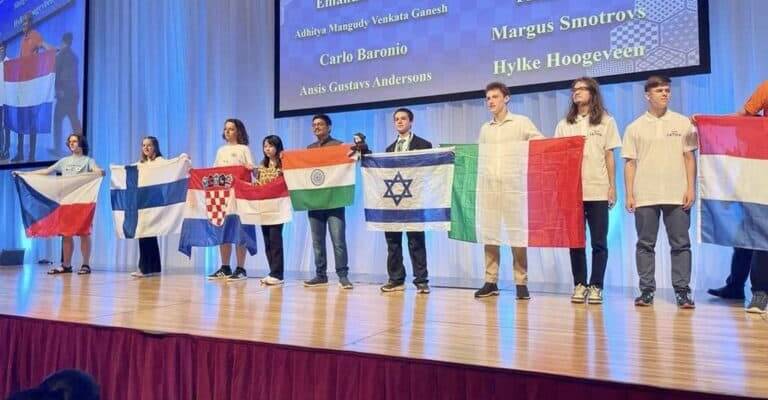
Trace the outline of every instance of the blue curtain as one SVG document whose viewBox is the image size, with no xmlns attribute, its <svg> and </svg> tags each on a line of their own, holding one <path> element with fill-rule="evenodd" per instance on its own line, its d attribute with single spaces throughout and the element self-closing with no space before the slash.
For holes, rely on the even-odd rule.
<svg viewBox="0 0 768 400">
<path fill-rule="evenodd" d="M 254 157 L 261 158 L 261 139 L 268 134 L 280 134 L 288 148 L 301 148 L 313 141 L 309 117 L 273 119 L 273 75 L 274 1 L 229 0 L 211 1 L 189 0 L 141 1 L 104 0 L 90 3 L 88 128 L 93 154 L 101 167 L 136 161 L 142 135 L 156 135 L 166 156 L 187 152 L 197 167 L 212 164 L 226 117 L 242 118 L 248 128 Z M 763 43 L 768 34 L 768 2 L 761 0 L 710 0 L 712 74 L 673 79 L 672 109 L 685 114 L 700 113 L 726 114 L 738 110 L 757 84 L 768 78 L 768 54 Z M 435 143 L 475 143 L 479 127 L 489 116 L 481 99 L 411 107 L 416 114 L 414 131 Z M 428 232 L 428 257 L 431 276 L 482 279 L 483 259 L 481 247 L 448 240 L 445 234 Z M 624 211 L 622 197 L 610 216 L 608 286 L 636 286 L 634 251 L 636 237 L 633 217 Z M 134 268 L 138 261 L 137 242 L 116 239 L 108 200 L 108 184 L 103 185 L 94 228 L 93 266 L 114 269 Z M 359 191 L 357 204 L 347 209 L 347 233 L 352 273 L 385 274 L 386 247 L 383 234 L 365 231 Z M 1 172 L 0 223 L 7 229 L 0 239 L 0 248 L 28 247 L 28 263 L 44 256 L 57 259 L 57 240 L 25 240 L 9 172 Z M 332 114 L 334 136 L 349 141 L 353 132 L 365 132 L 374 151 L 382 151 L 394 138 L 390 109 Z M 558 120 L 564 116 L 569 103 L 569 92 L 565 90 L 513 96 L 510 107 L 514 112 L 528 115 L 545 134 L 551 135 Z M 694 287 L 701 288 L 719 284 L 727 274 L 731 249 L 694 243 Z M 603 86 L 608 108 L 622 129 L 646 109 L 641 82 Z M 531 281 L 570 285 L 572 279 L 566 250 L 529 249 Z M 288 270 L 312 271 L 311 241 L 305 213 L 294 213 L 295 220 L 284 229 Z M 163 239 L 161 251 L 167 266 L 215 268 L 219 262 L 217 250 L 196 250 L 190 261 L 177 252 L 178 237 Z M 669 247 L 662 229 L 657 246 L 657 280 L 659 287 L 670 287 Z M 266 274 L 266 261 L 261 253 L 246 262 L 252 275 Z M 502 279 L 513 279 L 509 251 L 503 253 Z M 617 158 L 619 194 L 623 196 L 622 163 Z M 695 243 L 696 226 L 690 230 Z"/>
</svg>

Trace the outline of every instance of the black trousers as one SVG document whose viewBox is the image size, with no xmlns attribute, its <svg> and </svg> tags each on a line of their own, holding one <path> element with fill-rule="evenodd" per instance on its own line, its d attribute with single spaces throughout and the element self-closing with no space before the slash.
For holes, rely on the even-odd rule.
<svg viewBox="0 0 768 400">
<path fill-rule="evenodd" d="M 602 288 L 604 283 L 604 278 L 608 257 L 607 241 L 609 213 L 609 206 L 608 201 L 584 201 L 584 212 L 586 224 L 589 228 L 592 250 L 592 272 L 589 280 L 589 284 Z M 586 253 L 585 248 L 571 248 L 570 255 L 574 285 L 580 284 L 588 287 L 587 280 L 587 276 Z"/>
<path fill-rule="evenodd" d="M 77 112 L 79 101 L 78 97 L 63 99 L 58 99 L 55 105 L 53 117 L 53 144 L 57 150 L 64 148 L 64 143 L 62 131 L 63 120 L 65 117 L 69 119 L 71 129 L 67 131 L 67 134 L 72 133 L 82 133 L 82 126 Z"/>
<path fill-rule="evenodd" d="M 264 239 L 266 255 L 270 271 L 269 276 L 282 280 L 284 279 L 284 256 L 282 230 L 284 224 L 280 224 L 276 225 L 262 225 L 261 228 Z"/>
<path fill-rule="evenodd" d="M 414 284 L 424 283 L 428 283 L 427 259 L 425 245 L 425 236 L 424 232 L 407 232 L 408 246 L 410 256 L 413 268 Z M 402 232 L 385 232 L 388 252 L 387 261 L 387 268 L 390 281 L 396 283 L 404 283 L 406 272 L 403 262 L 402 247 Z"/>
<path fill-rule="evenodd" d="M 750 277 L 750 268 L 753 257 L 753 250 L 741 248 L 734 248 L 733 255 L 732 254 L 730 275 L 726 278 L 726 285 L 741 290 L 744 286 L 748 277 Z"/>
<path fill-rule="evenodd" d="M 146 238 L 139 238 L 139 251 L 140 255 L 139 260 L 139 270 L 144 274 L 157 273 L 161 272 L 161 262 L 157 237 L 148 237 Z"/>
<path fill-rule="evenodd" d="M 768 251 L 761 251 L 756 250 L 752 251 L 751 266 L 751 271 L 750 275 L 752 288 L 752 293 L 759 291 L 768 292 Z"/>
</svg>

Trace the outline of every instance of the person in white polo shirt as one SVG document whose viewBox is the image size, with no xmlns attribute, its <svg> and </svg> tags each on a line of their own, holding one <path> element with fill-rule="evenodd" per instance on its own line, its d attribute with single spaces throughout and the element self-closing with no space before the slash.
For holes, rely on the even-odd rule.
<svg viewBox="0 0 768 400">
<path fill-rule="evenodd" d="M 689 231 L 690 221 L 690 210 L 695 200 L 694 188 L 696 165 L 694 152 L 697 148 L 697 137 L 689 118 L 668 109 L 671 90 L 671 79 L 661 76 L 650 76 L 645 84 L 645 96 L 648 102 L 648 110 L 629 125 L 625 132 L 622 153 L 625 163 L 626 208 L 630 213 L 634 213 L 637 234 L 636 259 L 641 295 L 635 299 L 635 306 L 649 306 L 653 304 L 655 289 L 655 247 L 659 225 L 659 220 L 662 215 L 671 248 L 671 276 L 678 308 L 695 308 L 690 294 L 691 256 Z"/>
<path fill-rule="evenodd" d="M 614 149 L 621 147 L 621 141 L 615 121 L 606 111 L 597 81 L 587 76 L 574 80 L 571 87 L 572 100 L 567 116 L 557 124 L 555 131 L 555 137 L 582 136 L 586 139 L 582 164 L 582 180 L 584 216 L 590 232 L 592 252 L 592 271 L 588 282 L 587 275 L 586 252 L 584 247 L 570 249 L 571 266 L 574 280 L 574 290 L 570 301 L 577 303 L 601 304 L 603 299 L 602 291 L 608 256 L 607 240 L 609 221 L 609 210 L 616 202 Z"/>
</svg>

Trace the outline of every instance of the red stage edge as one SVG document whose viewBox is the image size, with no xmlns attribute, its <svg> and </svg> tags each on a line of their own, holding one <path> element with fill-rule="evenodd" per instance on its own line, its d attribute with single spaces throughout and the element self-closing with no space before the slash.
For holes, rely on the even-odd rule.
<svg viewBox="0 0 768 400">
<path fill-rule="evenodd" d="M 734 399 L 730 396 L 688 392 L 519 371 L 359 353 L 212 338 L 180 334 L 154 334 L 131 329 L 98 326 L 0 315 L 0 396 L 4 398 L 16 391 L 34 386 L 50 373 L 63 368 L 78 368 L 93 375 L 101 387 L 101 398 L 110 400 L 177 399 L 427 399 L 558 399 L 567 400 L 594 399 L 607 400 L 694 399 L 699 400 Z"/>
</svg>

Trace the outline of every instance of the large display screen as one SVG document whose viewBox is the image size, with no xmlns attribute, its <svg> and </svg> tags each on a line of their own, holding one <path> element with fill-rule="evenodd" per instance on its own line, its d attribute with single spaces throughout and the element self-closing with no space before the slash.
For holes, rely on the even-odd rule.
<svg viewBox="0 0 768 400">
<path fill-rule="evenodd" d="M 520 0 L 498 1 L 470 0 L 276 0 L 276 116 L 308 114 L 319 111 L 343 110 L 478 97 L 489 81 L 505 82 L 515 93 L 566 87 L 573 78 L 584 76 L 599 77 L 602 83 L 641 79 L 654 72 L 676 75 L 709 72 L 708 3 L 703 0 L 613 0 L 591 1 L 559 0 Z"/>
<path fill-rule="evenodd" d="M 14 168 L 42 165 L 70 154 L 65 142 L 70 133 L 84 133 L 83 109 L 85 96 L 86 30 L 86 18 L 87 0 L 0 0 L 0 59 L 3 67 L 0 71 L 0 168 Z"/>
</svg>

